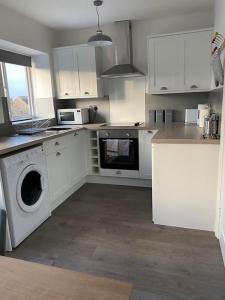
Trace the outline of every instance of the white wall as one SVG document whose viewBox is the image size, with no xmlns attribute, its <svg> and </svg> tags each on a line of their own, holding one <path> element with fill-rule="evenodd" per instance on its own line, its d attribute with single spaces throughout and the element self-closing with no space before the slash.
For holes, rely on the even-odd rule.
<svg viewBox="0 0 225 300">
<path fill-rule="evenodd" d="M 17 13 L 12 10 L 0 5 L 0 39 L 1 39 L 20 45 L 22 45 L 29 48 L 38 50 L 44 52 L 49 52 L 51 47 L 53 43 L 54 36 L 54 32 L 50 29 L 29 18 L 24 16 Z"/>
<path fill-rule="evenodd" d="M 133 122 L 131 123 L 140 122 L 145 122 L 145 78 L 141 77 L 130 79 L 131 78 L 121 79 L 111 79 L 111 83 L 109 88 L 110 92 L 109 91 L 110 99 L 110 122 L 114 123 L 121 122 Z"/>
</svg>

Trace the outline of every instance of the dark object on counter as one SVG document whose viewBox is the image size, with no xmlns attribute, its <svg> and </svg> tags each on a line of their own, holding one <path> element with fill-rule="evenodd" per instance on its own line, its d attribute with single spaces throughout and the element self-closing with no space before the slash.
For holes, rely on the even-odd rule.
<svg viewBox="0 0 225 300">
<path fill-rule="evenodd" d="M 89 108 L 89 115 L 90 123 L 95 123 L 96 118 L 98 109 L 98 106 L 96 105 L 90 105 Z"/>
<path fill-rule="evenodd" d="M 0 209 L 0 255 L 5 255 L 5 251 L 6 235 L 6 211 L 2 209 Z"/>
</svg>

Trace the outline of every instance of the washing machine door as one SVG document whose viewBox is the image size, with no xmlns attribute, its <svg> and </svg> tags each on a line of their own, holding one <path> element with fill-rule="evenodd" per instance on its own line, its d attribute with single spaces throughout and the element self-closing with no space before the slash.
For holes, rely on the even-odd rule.
<svg viewBox="0 0 225 300">
<path fill-rule="evenodd" d="M 33 164 L 34 165 L 30 165 L 24 169 L 19 178 L 17 185 L 17 201 L 20 208 L 25 212 L 30 213 L 35 211 L 38 210 L 43 200 L 44 186 L 44 175 L 42 171 L 37 165 Z"/>
</svg>

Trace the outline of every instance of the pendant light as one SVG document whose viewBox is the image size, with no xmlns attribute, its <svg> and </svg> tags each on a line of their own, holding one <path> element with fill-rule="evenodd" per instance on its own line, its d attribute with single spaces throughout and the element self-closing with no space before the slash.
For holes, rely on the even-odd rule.
<svg viewBox="0 0 225 300">
<path fill-rule="evenodd" d="M 96 47 L 104 47 L 111 46 L 112 44 L 112 39 L 108 36 L 104 34 L 100 28 L 99 13 L 98 8 L 103 5 L 103 0 L 95 0 L 94 3 L 95 8 L 96 6 L 96 10 L 98 21 L 98 25 L 97 34 L 93 36 L 90 37 L 88 41 L 88 44 Z"/>
</svg>

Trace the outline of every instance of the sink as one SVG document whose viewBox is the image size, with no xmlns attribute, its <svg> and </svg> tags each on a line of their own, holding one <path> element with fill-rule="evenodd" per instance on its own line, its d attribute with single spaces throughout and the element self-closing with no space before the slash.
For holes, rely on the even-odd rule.
<svg viewBox="0 0 225 300">
<path fill-rule="evenodd" d="M 47 131 L 63 131 L 70 130 L 73 128 L 69 127 L 51 127 L 46 130 Z"/>
</svg>

